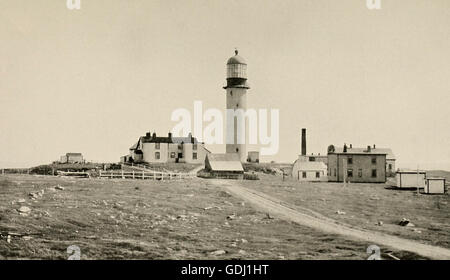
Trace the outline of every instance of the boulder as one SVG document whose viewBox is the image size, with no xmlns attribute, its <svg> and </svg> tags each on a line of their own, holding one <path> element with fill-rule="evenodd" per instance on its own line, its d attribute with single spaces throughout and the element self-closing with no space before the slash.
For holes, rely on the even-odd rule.
<svg viewBox="0 0 450 280">
<path fill-rule="evenodd" d="M 216 250 L 216 251 L 209 253 L 214 256 L 217 256 L 221 255 L 226 254 L 226 251 L 224 250 Z"/>
</svg>

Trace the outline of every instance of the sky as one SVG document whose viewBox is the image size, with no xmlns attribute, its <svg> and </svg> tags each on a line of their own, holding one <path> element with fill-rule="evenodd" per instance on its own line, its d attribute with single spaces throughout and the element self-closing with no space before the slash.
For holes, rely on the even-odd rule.
<svg viewBox="0 0 450 280">
<path fill-rule="evenodd" d="M 308 132 L 308 153 L 326 153 L 329 144 L 341 146 L 345 143 L 363 147 L 374 145 L 392 148 L 397 158 L 397 167 L 450 170 L 450 0 L 381 0 L 382 10 L 368 10 L 365 0 L 243 0 L 81 0 L 81 10 L 67 10 L 66 0 L 0 0 L 0 167 L 27 167 L 54 161 L 67 152 L 82 152 L 87 160 L 99 162 L 117 162 L 142 135 L 149 131 L 165 136 L 177 122 L 170 121 L 172 112 L 180 107 L 193 111 L 193 101 L 203 101 L 203 108 L 225 108 L 225 85 L 226 63 L 236 47 L 248 63 L 248 108 L 278 109 L 280 113 L 280 148 L 276 156 L 264 157 L 263 161 L 293 162 L 300 152 L 300 131 L 304 126 Z M 214 145 L 208 148 L 214 152 L 224 152 L 224 146 Z"/>
</svg>

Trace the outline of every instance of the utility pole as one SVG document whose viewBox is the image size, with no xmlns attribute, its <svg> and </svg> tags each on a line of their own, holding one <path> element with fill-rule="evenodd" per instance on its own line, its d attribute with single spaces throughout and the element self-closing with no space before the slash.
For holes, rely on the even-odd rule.
<svg viewBox="0 0 450 280">
<path fill-rule="evenodd" d="M 346 187 L 347 185 L 347 160 L 344 156 L 343 161 L 343 186 Z"/>
<path fill-rule="evenodd" d="M 419 195 L 419 164 L 417 167 L 417 195 Z"/>
</svg>

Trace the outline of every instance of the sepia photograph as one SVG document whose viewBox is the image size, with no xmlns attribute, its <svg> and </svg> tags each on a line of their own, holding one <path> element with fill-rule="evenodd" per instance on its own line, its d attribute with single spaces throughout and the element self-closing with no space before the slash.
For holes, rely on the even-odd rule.
<svg viewBox="0 0 450 280">
<path fill-rule="evenodd" d="M 195 276 L 211 279 L 252 279 L 278 279 L 274 264 L 282 267 L 290 261 L 450 260 L 450 34 L 450 0 L 441 0 L 87 0 L 0 0 L 0 261 L 111 260 L 173 261 L 170 279 L 190 279 Z"/>
</svg>

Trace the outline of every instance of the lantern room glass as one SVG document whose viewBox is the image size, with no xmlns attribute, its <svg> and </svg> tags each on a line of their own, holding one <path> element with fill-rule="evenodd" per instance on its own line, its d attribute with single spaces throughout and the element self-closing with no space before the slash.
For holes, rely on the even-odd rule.
<svg viewBox="0 0 450 280">
<path fill-rule="evenodd" d="M 246 71 L 247 65 L 243 64 L 231 64 L 227 65 L 227 78 L 247 78 L 246 73 Z"/>
</svg>

